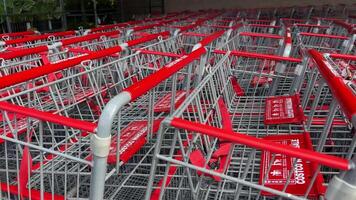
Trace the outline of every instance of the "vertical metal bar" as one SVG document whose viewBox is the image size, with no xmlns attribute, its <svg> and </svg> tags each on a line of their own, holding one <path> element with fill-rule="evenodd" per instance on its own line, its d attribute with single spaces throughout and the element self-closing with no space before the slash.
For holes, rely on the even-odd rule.
<svg viewBox="0 0 356 200">
<path fill-rule="evenodd" d="M 165 0 L 161 0 L 161 14 L 164 14 L 165 12 Z"/>
<path fill-rule="evenodd" d="M 333 119 L 334 119 L 337 109 L 337 100 L 333 99 L 331 103 L 328 116 L 323 130 L 321 134 L 321 139 L 320 137 L 318 145 L 316 149 L 317 152 L 321 152 L 324 145 L 328 136 L 328 134 L 331 128 Z"/>
<path fill-rule="evenodd" d="M 97 1 L 96 0 L 92 0 L 93 2 L 94 15 L 95 21 L 95 26 L 98 26 L 98 21 L 97 6 Z"/>
<path fill-rule="evenodd" d="M 4 8 L 4 13 L 6 17 L 5 16 L 6 20 L 7 28 L 9 30 L 7 30 L 10 34 L 12 31 L 11 24 L 11 20 L 8 15 L 7 10 L 7 5 L 6 0 L 3 0 Z"/>
<path fill-rule="evenodd" d="M 121 17 L 120 21 L 122 22 L 125 21 L 124 10 L 124 2 L 123 4 L 124 0 L 120 0 L 119 2 L 120 6 L 119 4 L 120 8 L 120 19 Z"/>
<path fill-rule="evenodd" d="M 62 29 L 65 30 L 67 29 L 67 21 L 65 9 L 64 2 L 64 0 L 59 0 L 60 4 L 60 6 L 62 14 L 61 19 L 62 25 Z"/>
<path fill-rule="evenodd" d="M 321 80 L 317 89 L 317 91 L 314 98 L 313 103 L 311 107 L 310 112 L 308 118 L 307 125 L 307 129 L 309 129 L 311 125 L 313 118 L 313 116 L 316 110 L 316 108 L 318 104 L 320 99 L 321 93 L 324 87 L 324 83 L 326 83 L 322 80 Z"/>
</svg>

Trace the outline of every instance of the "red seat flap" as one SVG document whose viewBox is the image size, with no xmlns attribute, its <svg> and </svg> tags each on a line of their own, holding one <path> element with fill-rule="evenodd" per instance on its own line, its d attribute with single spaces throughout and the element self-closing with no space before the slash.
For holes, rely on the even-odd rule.
<svg viewBox="0 0 356 200">
<path fill-rule="evenodd" d="M 264 118 L 264 122 L 266 125 L 283 124 L 293 123 L 294 124 L 302 124 L 305 119 L 304 113 L 300 105 L 299 93 L 291 96 L 275 96 L 266 98 Z"/>
</svg>

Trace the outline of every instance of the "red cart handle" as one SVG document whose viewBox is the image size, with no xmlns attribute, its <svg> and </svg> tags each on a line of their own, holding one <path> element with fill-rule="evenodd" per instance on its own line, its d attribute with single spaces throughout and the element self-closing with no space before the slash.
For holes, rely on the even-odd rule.
<svg viewBox="0 0 356 200">
<path fill-rule="evenodd" d="M 119 28 L 126 27 L 130 24 L 127 23 L 121 23 L 117 24 L 105 25 L 94 28 L 91 29 L 91 32 L 97 32 L 106 30 L 111 29 L 113 29 L 117 27 Z"/>
<path fill-rule="evenodd" d="M 31 30 L 31 31 L 18 32 L 10 33 L 6 33 L 0 34 L 0 37 L 6 36 L 13 37 L 28 35 L 32 35 L 37 33 L 35 32 Z"/>
<path fill-rule="evenodd" d="M 352 168 L 352 164 L 346 159 L 334 156 L 324 154 L 310 150 L 302 149 L 297 149 L 286 145 L 280 144 L 270 141 L 240 133 L 228 131 L 218 128 L 207 125 L 194 122 L 178 118 L 172 118 L 171 124 L 173 127 L 180 128 L 218 138 L 221 140 L 229 141 L 233 143 L 242 144 L 246 145 L 253 148 L 269 151 L 275 153 L 280 153 L 284 154 L 288 156 L 296 157 L 334 168 L 344 170 L 348 170 Z"/>
<path fill-rule="evenodd" d="M 323 56 L 323 55 L 314 49 L 308 51 L 317 65 L 320 73 L 323 77 L 328 85 L 332 93 L 334 98 L 336 98 L 341 107 L 345 114 L 348 119 L 356 125 L 356 95 L 346 83 L 344 79 L 338 74 L 334 71 L 330 65 Z"/>
<path fill-rule="evenodd" d="M 349 60 L 356 61 L 356 55 L 340 54 L 336 54 L 332 53 L 334 54 L 329 54 L 329 58 L 330 57 L 337 59 Z"/>
<path fill-rule="evenodd" d="M 8 52 L 0 53 L 0 58 L 2 58 L 6 60 L 11 59 L 28 55 L 35 54 L 42 52 L 48 51 L 48 46 L 46 45 L 41 45 L 43 46 L 33 47 L 34 48 L 20 49 L 22 50 Z"/>
<path fill-rule="evenodd" d="M 92 40 L 99 38 L 102 36 L 109 36 L 116 35 L 120 34 L 120 31 L 111 31 L 113 32 L 97 33 L 91 34 L 79 37 L 77 37 L 65 39 L 60 40 L 59 42 L 61 42 L 63 46 L 64 46 L 76 43 Z"/>
<path fill-rule="evenodd" d="M 209 35 L 203 39 L 199 42 L 202 45 L 200 46 L 205 46 L 209 44 L 213 41 L 215 40 L 225 33 L 225 30 L 220 30 L 222 31 L 218 31 Z"/>
<path fill-rule="evenodd" d="M 21 43 L 29 42 L 37 40 L 42 40 L 47 39 L 51 36 L 56 36 L 54 37 L 62 36 L 60 37 L 71 35 L 75 35 L 75 31 L 65 31 L 67 32 L 62 32 L 52 33 L 40 35 L 31 36 L 23 38 L 21 38 L 10 40 L 4 41 L 6 45 L 20 44 Z"/>
<path fill-rule="evenodd" d="M 243 32 L 239 33 L 240 35 L 241 36 L 259 37 L 267 38 L 278 39 L 283 39 L 283 37 L 279 35 L 273 34 L 256 33 L 253 32 Z"/>
<path fill-rule="evenodd" d="M 250 58 L 263 59 L 279 61 L 284 61 L 300 63 L 303 60 L 299 58 L 286 57 L 273 55 L 256 53 L 251 52 L 239 51 L 231 51 L 230 54 L 230 56 L 246 57 Z M 221 54 L 226 54 L 227 52 L 228 51 L 218 50 L 214 50 L 214 53 Z"/>
<path fill-rule="evenodd" d="M 56 114 L 51 113 L 21 106 L 16 105 L 6 102 L 2 101 L 4 102 L 0 102 L 0 109 L 1 111 L 5 111 L 15 113 L 29 117 L 62 125 L 89 132 L 94 133 L 96 130 L 97 124 L 93 123 L 87 121 L 79 120 L 63 116 Z"/>
<path fill-rule="evenodd" d="M 308 33 L 310 32 L 300 32 L 299 34 L 303 36 L 308 36 L 321 37 L 328 38 L 337 39 L 341 39 L 345 40 L 349 38 L 345 36 L 336 35 L 328 34 Z"/>
<path fill-rule="evenodd" d="M 185 55 L 178 59 L 170 63 L 144 79 L 130 86 L 123 91 L 130 93 L 131 97 L 131 101 L 132 101 L 144 94 L 157 85 L 171 76 L 176 73 L 187 65 L 192 62 L 198 58 L 202 55 L 206 53 L 206 49 L 202 47 L 187 55 Z"/>
</svg>

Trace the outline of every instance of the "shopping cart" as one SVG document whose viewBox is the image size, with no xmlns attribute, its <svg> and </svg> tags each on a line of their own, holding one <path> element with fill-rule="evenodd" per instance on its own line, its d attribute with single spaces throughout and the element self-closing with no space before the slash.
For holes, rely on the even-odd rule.
<svg viewBox="0 0 356 200">
<path fill-rule="evenodd" d="M 295 120 L 305 120 L 304 116 L 298 115 L 302 106 L 295 106 L 295 100 L 298 100 L 298 94 L 291 94 L 284 96 L 263 97 L 257 96 L 239 96 L 234 90 L 226 65 L 229 65 L 228 53 L 218 62 L 200 84 L 173 114 L 166 118 L 161 124 L 158 134 L 158 139 L 151 171 L 146 199 L 276 199 L 277 197 L 285 199 L 318 199 L 324 197 L 328 199 L 354 199 L 355 187 L 355 161 L 351 160 L 355 153 L 355 133 L 353 128 L 355 124 L 353 120 L 356 110 L 354 103 L 355 92 L 344 81 L 339 79 L 328 66 L 327 62 L 313 50 L 311 54 L 320 72 L 319 76 L 324 79 L 334 98 L 328 119 L 310 130 Z M 342 118 L 343 123 L 333 137 L 336 143 L 329 145 L 323 144 L 326 140 L 327 135 L 319 133 L 331 126 L 330 120 L 337 120 L 338 116 Z M 335 110 L 339 105 L 342 109 L 338 115 L 334 115 Z"/>
<path fill-rule="evenodd" d="M 61 60 L 68 59 L 91 51 L 95 51 L 114 46 L 118 44 L 119 40 L 117 39 L 120 32 L 118 31 L 114 31 L 112 32 L 91 34 L 84 36 L 75 37 L 66 39 L 62 39 L 52 44 L 39 46 L 35 47 L 31 47 L 26 49 L 20 49 L 12 48 L 12 51 L 7 50 L 7 51 L 0 53 L 1 65 L 1 76 L 7 75 L 47 64 L 58 62 Z"/>
<path fill-rule="evenodd" d="M 122 43 L 124 43 L 131 38 L 137 39 L 141 37 L 148 37 L 151 33 L 156 33 L 158 30 L 147 30 L 155 26 L 137 26 L 131 33 L 135 33 L 135 36 L 125 36 L 122 32 L 118 30 L 110 32 L 96 33 L 65 39 L 61 39 L 51 44 L 28 48 L 25 50 L 21 49 L 11 48 L 11 51 L 7 51 L 0 53 L 0 57 L 2 60 L 2 75 L 8 75 L 15 72 L 40 66 L 44 64 L 48 64 L 71 58 L 95 51 L 102 50 L 110 47 L 117 46 Z M 136 34 L 143 30 L 145 30 L 145 34 Z"/>
<path fill-rule="evenodd" d="M 305 48 L 313 48 L 323 52 L 336 53 L 341 53 L 346 54 L 350 53 L 353 49 L 355 40 L 356 40 L 356 34 L 354 34 L 347 36 L 327 34 L 312 33 L 306 32 L 299 32 L 297 38 L 293 40 L 293 46 L 301 46 Z M 300 49 L 296 48 L 293 49 L 292 55 L 296 57 L 300 57 Z"/>
<path fill-rule="evenodd" d="M 62 128 L 59 120 L 52 121 L 46 118 L 44 124 L 58 123 L 49 127 L 49 132 L 43 133 L 42 123 L 41 119 L 15 110 L 28 108 L 27 112 L 37 113 L 37 115 L 52 116 L 52 119 L 58 118 L 58 114 L 71 118 L 61 118 L 68 122 L 73 122 L 85 120 L 82 124 L 89 124 L 85 121 L 96 122 L 101 115 L 103 119 L 98 125 L 98 137 L 93 137 L 93 145 L 98 145 L 106 139 L 100 141 L 101 134 L 111 134 L 111 126 L 115 127 L 114 133 L 121 133 L 122 136 L 113 134 L 113 141 L 107 162 L 111 164 L 106 177 L 108 183 L 114 182 L 116 186 L 115 192 L 111 191 L 112 187 L 108 184 L 105 195 L 116 196 L 127 178 L 124 174 L 118 178 L 115 174 L 132 170 L 133 164 L 145 158 L 142 153 L 148 153 L 147 148 L 152 149 L 152 143 L 145 144 L 146 139 L 152 138 L 162 117 L 172 109 L 180 103 L 189 92 L 194 83 L 193 72 L 199 62 L 201 55 L 205 53 L 205 48 L 196 49 L 193 53 L 172 58 L 168 64 L 163 62 L 166 60 L 158 57 L 171 57 L 163 53 L 159 55 L 154 60 L 150 49 L 158 49 L 152 44 L 145 53 L 145 48 L 132 55 L 108 63 L 93 67 L 90 62 L 66 69 L 61 71 L 62 77 L 52 82 L 48 81 L 38 74 L 42 78 L 26 77 L 32 82 L 43 80 L 44 84 L 12 95 L 2 99 L 21 105 L 21 107 L 5 103 L 4 110 L 11 112 L 3 124 L 4 134 L 0 136 L 4 143 L 19 144 L 19 153 L 23 149 L 21 145 L 31 143 L 25 156 L 31 154 L 27 161 L 32 164 L 26 165 L 19 162 L 10 166 L 5 163 L 8 173 L 13 171 L 9 169 L 24 168 L 21 172 L 28 173 L 24 182 L 19 181 L 16 174 L 11 179 L 5 179 L 2 189 L 4 195 L 10 197 L 18 195 L 28 197 L 33 194 L 35 199 L 39 195 L 45 195 L 47 199 L 56 198 L 70 198 L 89 197 L 89 187 L 92 187 L 92 199 L 101 199 L 103 186 L 102 181 L 107 171 L 100 167 L 96 167 L 98 157 L 103 155 L 94 149 L 94 158 L 90 153 L 89 142 L 90 136 L 89 132 L 95 132 L 96 125 L 82 129 L 75 124 L 68 123 L 62 124 L 69 127 Z M 115 100 L 107 105 L 107 111 L 101 111 L 105 104 L 116 94 L 121 91 L 120 96 L 124 95 L 132 89 L 132 102 L 120 110 L 117 121 L 109 127 L 100 125 L 102 123 L 110 123 L 108 112 L 112 112 L 111 106 L 119 106 Z M 29 140 L 36 135 L 48 138 L 47 149 L 43 150 L 42 146 Z M 158 60 L 161 62 L 161 69 L 148 73 L 142 73 Z M 88 180 L 92 166 L 93 174 L 97 174 L 96 169 L 105 174 L 94 177 L 92 182 L 82 180 Z M 113 55 L 113 51 L 104 53 L 104 49 L 99 55 L 90 54 L 92 60 L 107 55 Z M 40 90 L 46 87 L 49 91 L 44 94 L 40 94 Z M 43 169 L 48 169 L 38 175 L 29 176 Z M 170 47 L 159 42 L 157 46 L 162 47 Z M 33 151 L 39 150 L 39 156 L 35 157 Z M 5 144 L 4 151 L 9 156 L 8 148 Z M 82 67 L 86 68 L 83 73 L 77 70 Z M 34 117 L 33 122 L 28 122 L 28 117 Z M 34 132 L 30 135 L 26 134 L 30 129 Z M 54 188 L 53 183 L 60 184 L 60 186 Z M 44 96 L 52 95 L 52 100 Z M 110 132 L 102 132 L 102 127 Z M 22 154 L 18 159 L 25 160 Z M 15 126 L 16 137 L 12 131 Z M 149 60 L 144 55 L 150 54 Z M 58 131 L 52 127 L 60 127 Z M 146 94 L 140 97 L 138 93 Z M 41 161 L 33 162 L 35 158 Z M 25 187 L 30 183 L 32 187 Z M 157 86 L 151 83 L 157 82 Z M 136 119 L 134 123 L 130 123 L 134 119 Z M 81 132 L 75 129 L 85 130 Z M 33 96 L 34 100 L 28 99 Z"/>
</svg>

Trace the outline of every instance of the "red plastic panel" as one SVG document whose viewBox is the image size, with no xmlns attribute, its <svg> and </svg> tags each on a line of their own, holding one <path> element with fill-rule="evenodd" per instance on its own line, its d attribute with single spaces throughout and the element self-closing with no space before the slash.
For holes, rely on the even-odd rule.
<svg viewBox="0 0 356 200">
<path fill-rule="evenodd" d="M 121 131 L 120 146 L 120 156 L 119 158 L 124 164 L 146 143 L 146 137 L 148 129 L 147 126 L 147 121 L 134 121 L 130 123 L 129 123 L 126 128 Z M 112 139 L 112 143 L 111 144 L 107 162 L 110 164 L 115 164 L 116 162 L 117 141 L 117 137 L 113 137 Z M 163 119 L 159 119 L 154 121 L 153 126 L 153 133 L 157 132 L 160 124 Z"/>
<path fill-rule="evenodd" d="M 287 181 L 290 171 L 294 170 L 289 183 L 286 189 L 286 192 L 296 195 L 303 195 L 307 189 L 311 181 L 314 171 L 311 163 L 298 158 L 297 159 L 293 168 L 293 163 L 295 158 L 282 154 L 276 153 L 273 160 L 273 154 L 269 151 L 262 151 L 261 166 L 260 171 L 259 184 L 263 184 L 264 179 L 264 186 L 272 188 L 278 190 L 282 191 Z M 310 133 L 303 133 L 305 134 L 291 135 L 282 135 L 268 136 L 263 139 L 270 141 L 280 144 L 291 146 L 298 149 L 307 149 L 312 150 L 311 141 L 304 136 Z M 316 197 L 320 191 L 322 194 L 324 190 L 322 184 L 323 181 L 320 175 L 319 176 L 314 183 L 314 184 L 308 196 L 311 197 Z M 260 193 L 265 196 L 276 196 L 272 194 L 264 191 L 263 191 Z M 272 166 L 268 165 L 272 162 Z M 267 171 L 269 173 L 266 175 Z"/>
<path fill-rule="evenodd" d="M 234 90 L 237 96 L 244 96 L 245 94 L 244 88 L 243 90 L 240 85 L 237 81 L 236 77 L 232 77 L 231 79 L 231 83 L 232 87 Z"/>
<path fill-rule="evenodd" d="M 203 154 L 201 149 L 200 149 L 195 150 L 190 154 L 189 159 L 193 165 L 203 168 L 205 167 L 207 169 L 212 169 L 211 166 L 215 166 L 214 171 L 220 173 L 224 173 L 226 166 L 228 166 L 231 160 L 231 159 L 228 155 L 230 151 L 233 146 L 233 144 L 227 140 L 219 139 L 220 144 L 218 148 L 214 151 L 209 161 L 207 166 L 205 166 L 206 160 Z M 225 131 L 229 132 L 233 132 L 232 123 L 229 114 L 229 112 L 222 98 L 221 97 L 218 101 L 218 106 L 221 114 L 222 120 L 222 126 Z M 205 176 L 210 177 L 216 181 L 220 182 L 222 179 L 218 176 L 216 176 L 209 174 L 202 173 L 201 171 L 197 171 L 197 174 L 200 176 L 204 174 Z"/>
<path fill-rule="evenodd" d="M 157 101 L 154 106 L 154 112 L 169 112 L 171 108 L 171 103 L 172 93 L 170 92 Z M 174 100 L 175 105 L 175 109 L 179 107 L 181 103 L 185 100 L 186 94 L 186 90 L 180 90 L 176 92 L 175 97 L 175 102 Z"/>
<path fill-rule="evenodd" d="M 266 98 L 265 110 L 264 117 L 264 123 L 267 125 L 279 124 L 294 123 L 299 123 L 297 124 L 303 123 L 304 119 L 305 119 L 304 114 L 299 102 L 300 102 L 299 94 L 295 94 L 297 95 L 289 96 L 275 96 Z"/>
</svg>

